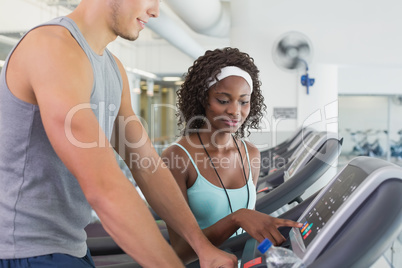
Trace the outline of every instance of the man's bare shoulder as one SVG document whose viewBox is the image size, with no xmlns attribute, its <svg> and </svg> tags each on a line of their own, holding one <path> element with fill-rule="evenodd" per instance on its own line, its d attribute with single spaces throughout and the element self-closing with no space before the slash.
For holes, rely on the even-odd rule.
<svg viewBox="0 0 402 268">
<path fill-rule="evenodd" d="M 82 90 L 84 88 L 89 90 L 92 88 L 93 78 L 92 68 L 88 58 L 83 50 L 68 30 L 61 26 L 42 26 L 33 30 L 25 36 L 20 45 L 17 52 L 16 59 L 18 61 L 24 60 L 26 67 L 26 74 L 29 78 L 34 89 L 39 87 L 55 87 L 60 88 L 67 87 L 70 89 Z"/>
<path fill-rule="evenodd" d="M 79 45 L 69 31 L 69 30 L 62 26 L 52 25 L 47 25 L 36 28 L 30 31 L 24 38 L 21 42 L 21 46 L 29 48 L 29 47 L 34 50 L 48 49 L 48 52 L 52 52 L 53 50 L 57 50 L 64 53 L 59 54 L 69 55 L 71 56 L 77 54 L 82 51 L 83 52 Z M 33 47 L 29 46 L 36 45 Z"/>
<path fill-rule="evenodd" d="M 86 68 L 90 67 L 90 63 L 83 50 L 71 34 L 64 26 L 42 26 L 34 29 L 26 35 L 19 46 L 19 53 L 23 54 L 32 59 L 40 61 L 42 66 L 50 63 L 53 67 L 60 67 L 64 65 L 67 67 L 72 67 L 68 65 L 74 63 L 74 67 L 71 71 L 77 72 L 77 73 L 83 70 L 79 68 Z"/>
<path fill-rule="evenodd" d="M 49 95 L 49 92 L 55 92 L 59 89 L 65 92 L 72 92 L 71 89 L 75 89 L 89 95 L 86 91 L 91 90 L 93 81 L 93 74 L 90 62 L 81 48 L 67 29 L 61 26 L 41 26 L 30 31 L 20 42 L 13 52 L 8 63 L 7 80 L 11 91 L 20 98 L 31 103 L 38 104 L 38 92 L 43 89 L 44 96 Z"/>
</svg>

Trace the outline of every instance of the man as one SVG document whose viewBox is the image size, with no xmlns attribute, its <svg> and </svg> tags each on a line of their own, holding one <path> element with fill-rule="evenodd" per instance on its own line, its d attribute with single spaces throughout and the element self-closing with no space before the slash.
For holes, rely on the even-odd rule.
<svg viewBox="0 0 402 268">
<path fill-rule="evenodd" d="M 234 267 L 237 263 L 235 257 L 217 249 L 206 239 L 199 228 L 171 174 L 165 166 L 156 166 L 159 159 L 144 129 L 131 109 L 128 80 L 122 65 L 105 47 L 119 36 L 129 40 L 135 40 L 149 19 L 157 17 L 159 12 L 159 0 L 82 0 L 78 7 L 66 17 L 58 18 L 27 33 L 6 60 L 0 79 L 0 213 L 0 267 L 15 267 L 19 266 L 42 267 L 46 263 L 52 267 L 91 267 L 93 263 L 86 248 L 84 227 L 89 223 L 91 207 L 96 211 L 105 228 L 122 249 L 144 267 L 182 267 L 180 261 L 159 231 L 147 207 L 127 178 L 123 174 L 116 161 L 110 141 L 114 127 L 116 140 L 122 141 L 114 147 L 127 162 L 133 154 L 149 160 L 155 166 L 146 168 L 128 163 L 136 181 L 153 209 L 194 248 L 203 267 Z"/>
</svg>

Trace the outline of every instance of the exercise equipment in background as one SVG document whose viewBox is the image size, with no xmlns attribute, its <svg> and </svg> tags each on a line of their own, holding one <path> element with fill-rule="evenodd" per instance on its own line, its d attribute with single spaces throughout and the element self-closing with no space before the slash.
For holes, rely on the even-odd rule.
<svg viewBox="0 0 402 268">
<path fill-rule="evenodd" d="M 300 203 L 302 194 L 314 183 L 323 176 L 328 169 L 335 163 L 341 151 L 343 139 L 339 140 L 333 133 L 321 132 L 313 134 L 309 142 L 301 145 L 303 149 L 299 153 L 297 157 L 283 167 L 273 172 L 267 176 L 259 179 L 257 186 L 257 193 L 256 210 L 267 214 L 271 214 L 280 208 L 294 201 Z"/>
<path fill-rule="evenodd" d="M 260 151 L 261 159 L 260 176 L 264 176 L 267 175 L 272 167 L 277 167 L 282 162 L 278 158 L 282 156 L 290 156 L 299 146 L 311 133 L 313 130 L 310 128 L 299 128 L 295 133 L 286 140 L 278 145 L 274 147 L 264 150 Z"/>
</svg>

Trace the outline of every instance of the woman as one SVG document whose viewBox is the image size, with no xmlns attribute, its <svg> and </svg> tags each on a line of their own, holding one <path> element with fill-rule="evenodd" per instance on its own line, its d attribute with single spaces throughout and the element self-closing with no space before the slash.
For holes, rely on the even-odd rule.
<svg viewBox="0 0 402 268">
<path fill-rule="evenodd" d="M 163 152 L 163 158 L 174 176 L 200 227 L 211 242 L 217 246 L 233 235 L 239 234 L 245 231 L 260 242 L 267 237 L 277 245 L 283 242 L 284 238 L 276 228 L 280 226 L 300 227 L 299 223 L 288 220 L 274 218 L 254 210 L 256 199 L 256 184 L 258 179 L 260 166 L 260 151 L 250 143 L 242 140 L 250 128 L 257 128 L 266 107 L 263 102 L 258 75 L 259 71 L 251 57 L 235 48 L 225 48 L 206 52 L 189 69 L 184 82 L 178 92 L 179 125 L 183 126 L 182 137 Z M 197 257 L 189 245 L 170 228 L 168 227 L 171 244 L 183 261 L 188 262 Z"/>
</svg>

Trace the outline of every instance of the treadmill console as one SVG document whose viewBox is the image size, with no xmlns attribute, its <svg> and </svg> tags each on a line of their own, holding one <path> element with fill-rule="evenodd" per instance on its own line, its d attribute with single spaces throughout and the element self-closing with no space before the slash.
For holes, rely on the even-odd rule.
<svg viewBox="0 0 402 268">
<path fill-rule="evenodd" d="M 299 229 L 297 229 L 297 236 L 302 244 L 303 249 L 307 248 L 310 244 L 339 208 L 359 186 L 368 175 L 360 169 L 353 166 L 348 166 L 337 178 L 332 184 L 330 188 L 324 193 L 318 201 L 317 199 L 315 205 L 298 221 L 303 223 L 303 226 Z"/>
<path fill-rule="evenodd" d="M 328 249 L 333 241 L 338 241 L 346 231 L 347 222 L 354 217 L 358 217 L 360 210 L 373 194 L 383 183 L 389 180 L 397 180 L 402 181 L 402 168 L 389 162 L 383 160 L 370 157 L 356 157 L 347 164 L 318 194 L 297 220 L 303 223 L 302 228 L 292 228 L 289 234 L 291 248 L 296 255 L 301 258 L 306 266 L 310 265 L 322 254 Z M 254 239 L 250 239 L 243 252 L 242 263 L 250 265 L 250 262 L 255 259 L 259 254 L 256 249 L 257 243 Z"/>
<path fill-rule="evenodd" d="M 311 203 L 307 209 L 303 212 L 298 221 L 303 223 L 302 228 L 293 228 L 290 232 L 290 238 L 292 250 L 302 259 L 306 265 L 312 263 L 320 254 L 335 235 L 342 232 L 342 226 L 358 209 L 380 184 L 389 179 L 402 179 L 402 169 L 395 165 L 379 159 L 375 159 L 367 157 L 358 157 L 353 160 L 336 175 Z"/>
</svg>

